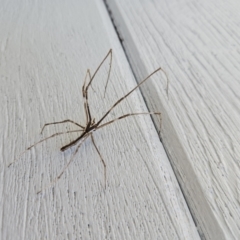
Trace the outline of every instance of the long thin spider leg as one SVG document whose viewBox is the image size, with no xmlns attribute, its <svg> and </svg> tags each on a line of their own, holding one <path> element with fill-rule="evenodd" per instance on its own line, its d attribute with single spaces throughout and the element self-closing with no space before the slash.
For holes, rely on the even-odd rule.
<svg viewBox="0 0 240 240">
<path fill-rule="evenodd" d="M 89 106 L 88 99 L 88 89 L 92 82 L 96 74 L 109 55 L 110 55 L 109 71 L 108 72 L 107 82 L 105 86 L 105 90 L 104 95 L 105 98 L 105 94 L 106 90 L 110 75 L 112 63 L 112 50 L 111 48 L 105 57 L 99 65 L 95 72 L 94 73 L 92 77 L 91 76 L 90 71 L 88 68 L 87 73 L 82 90 L 83 96 L 85 102 L 84 103 L 86 115 L 88 116 L 87 119 L 86 128 L 90 127 L 92 120 Z M 89 75 L 90 79 L 86 87 L 86 83 L 87 75 Z"/>
<path fill-rule="evenodd" d="M 159 112 L 146 112 L 142 113 L 133 113 L 124 115 L 118 118 L 114 119 L 99 126 L 94 130 L 97 130 L 110 124 L 115 122 L 116 121 L 117 121 L 130 116 L 141 115 L 159 115 L 160 117 L 160 130 L 161 128 L 161 124 L 162 120 L 161 117 L 161 113 Z"/>
<path fill-rule="evenodd" d="M 37 142 L 29 147 L 20 154 L 18 156 L 13 162 L 8 165 L 8 167 L 9 167 L 17 161 L 22 155 L 35 146 L 41 143 L 42 142 L 54 137 L 60 135 L 68 133 L 70 133 L 82 131 L 83 130 L 71 130 L 73 131 L 62 132 L 56 133 L 52 135 Z"/>
<path fill-rule="evenodd" d="M 117 105 L 127 97 L 135 90 L 141 86 L 139 85 L 141 85 L 153 75 L 157 72 L 159 71 L 163 71 L 166 74 L 164 70 L 161 68 L 159 68 L 157 69 L 147 77 L 143 80 L 135 87 L 129 92 L 124 96 L 121 98 L 116 102 L 113 105 L 106 113 L 96 124 L 97 127 L 105 118 Z M 167 94 L 168 92 L 168 81 L 169 83 L 168 77 L 167 79 Z M 165 76 L 167 77 L 167 75 Z"/>
<path fill-rule="evenodd" d="M 87 128 L 91 125 L 92 121 L 92 119 L 89 105 L 88 100 L 88 87 L 85 88 L 85 93 L 86 107 L 89 118 L 89 122 L 87 122 L 86 127 Z M 88 74 L 89 72 L 89 78 L 91 82 L 91 74 L 89 69 Z"/>
<path fill-rule="evenodd" d="M 112 64 L 112 49 L 110 49 L 109 54 L 110 54 L 110 58 L 109 69 L 106 83 L 104 93 L 104 97 L 105 99 L 105 95 L 106 91 L 110 76 Z"/>
<path fill-rule="evenodd" d="M 68 122 L 72 123 L 83 129 L 85 128 L 81 125 L 69 119 L 66 120 L 60 121 L 59 122 L 55 122 L 44 124 L 43 129 L 42 127 L 41 133 L 41 135 L 43 131 L 46 126 L 50 125 L 59 124 L 63 123 Z"/>
<path fill-rule="evenodd" d="M 84 107 L 86 118 L 86 127 L 91 121 L 91 116 L 89 107 L 88 102 L 88 96 L 86 87 L 87 79 L 88 75 L 90 79 L 91 82 L 91 76 L 90 71 L 88 68 L 85 78 L 84 83 L 82 87 L 82 96 L 84 100 Z"/>
<path fill-rule="evenodd" d="M 95 141 L 93 137 L 93 135 L 91 132 L 91 139 L 96 150 L 103 164 L 104 168 L 104 186 L 106 190 L 106 164 L 101 155 L 99 150 L 96 145 Z"/>
<path fill-rule="evenodd" d="M 109 50 L 109 51 L 102 61 L 99 65 L 97 69 L 95 71 L 91 79 L 86 88 L 87 91 L 88 89 L 88 88 L 91 84 L 95 76 L 99 70 L 100 68 L 108 57 L 110 54 L 110 61 L 109 66 L 110 64 L 108 73 L 107 82 L 105 87 L 105 91 L 106 93 L 106 90 L 110 76 L 111 69 L 112 63 L 112 49 Z M 105 93 L 104 94 L 105 97 Z"/>
<path fill-rule="evenodd" d="M 89 134 L 84 138 L 83 138 L 82 142 L 78 145 L 74 153 L 68 162 L 64 167 L 58 176 L 48 185 L 43 189 L 41 189 L 41 190 L 37 192 L 37 194 L 41 193 L 41 192 L 50 187 L 54 184 L 60 179 L 64 172 L 69 166 L 72 162 L 75 156 L 83 143 L 89 136 Z"/>
</svg>

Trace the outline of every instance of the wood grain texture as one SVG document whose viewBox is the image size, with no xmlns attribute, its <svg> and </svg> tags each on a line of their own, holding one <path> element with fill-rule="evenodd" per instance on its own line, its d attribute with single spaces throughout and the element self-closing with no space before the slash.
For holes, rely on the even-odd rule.
<svg viewBox="0 0 240 240">
<path fill-rule="evenodd" d="M 177 177 L 198 227 L 202 238 L 209 239 L 240 239 L 240 233 L 240 103 L 240 72 L 239 68 L 240 58 L 239 32 L 240 20 L 240 6 L 239 1 L 231 0 L 227 2 L 214 0 L 206 1 L 196 1 L 190 0 L 174 1 L 128 1 L 107 1 L 107 5 L 134 72 L 139 80 L 152 68 L 161 65 L 170 78 L 169 100 L 165 99 L 163 82 L 152 81 L 148 88 L 143 89 L 143 94 L 148 101 L 149 110 L 154 110 L 157 106 L 163 114 L 163 126 L 162 139 Z M 148 90 L 155 88 L 155 92 Z"/>
<path fill-rule="evenodd" d="M 56 132 L 77 129 L 70 124 L 47 127 L 42 136 L 39 134 L 44 123 L 63 120 L 68 118 L 83 124 L 85 120 L 81 90 L 87 67 L 94 71 L 111 46 L 114 51 L 112 73 L 105 99 L 102 97 L 107 74 L 108 63 L 101 70 L 95 80 L 89 96 L 93 114 L 98 119 L 118 99 L 134 87 L 136 83 L 103 3 L 99 1 L 19 1 L 1 1 L 0 14 L 0 74 L 1 78 L 0 97 L 1 113 L 0 122 L 1 142 L 0 221 L 1 231 L 0 239 L 199 239 L 197 231 L 171 167 L 150 117 L 142 116 L 125 119 L 115 123 L 95 133 L 96 143 L 107 165 L 107 189 L 103 189 L 103 166 L 90 140 L 84 143 L 73 162 L 53 188 L 46 189 L 41 195 L 35 193 L 48 185 L 58 174 L 73 154 L 75 147 L 63 153 L 59 151 L 60 147 L 74 139 L 77 134 L 66 134 L 44 142 L 26 153 L 11 166 L 7 167 L 19 153 L 35 142 Z M 147 111 L 139 91 L 136 91 L 111 114 L 108 119 L 120 116 L 124 113 Z M 151 80 L 161 79 L 165 81 L 161 73 Z"/>
</svg>

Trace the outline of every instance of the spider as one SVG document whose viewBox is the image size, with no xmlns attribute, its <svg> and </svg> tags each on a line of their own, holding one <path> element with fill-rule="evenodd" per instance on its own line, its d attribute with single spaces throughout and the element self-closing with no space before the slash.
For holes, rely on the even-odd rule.
<svg viewBox="0 0 240 240">
<path fill-rule="evenodd" d="M 73 146 L 79 143 L 75 151 L 70 159 L 59 174 L 49 185 L 51 186 L 59 180 L 65 171 L 71 163 L 83 143 L 87 138 L 91 138 L 93 144 L 100 158 L 104 168 L 104 187 L 106 190 L 106 164 L 99 150 L 96 145 L 93 135 L 94 131 L 98 130 L 114 122 L 119 120 L 130 116 L 143 115 L 160 115 L 160 130 L 161 128 L 161 112 L 151 112 L 131 113 L 123 115 L 117 118 L 102 124 L 103 121 L 107 116 L 116 106 L 130 95 L 134 91 L 138 88 L 147 80 L 158 71 L 162 71 L 166 75 L 167 81 L 167 86 L 166 90 L 168 96 L 168 89 L 169 81 L 166 72 L 160 67 L 154 71 L 130 91 L 113 104 L 111 108 L 97 121 L 92 117 L 88 100 L 88 90 L 94 78 L 101 67 L 108 57 L 110 58 L 108 74 L 104 92 L 104 97 L 106 91 L 110 75 L 112 64 L 112 50 L 111 48 L 97 68 L 92 76 L 89 69 L 87 71 L 84 82 L 82 88 L 82 94 L 84 101 L 84 108 L 86 119 L 86 124 L 82 125 L 72 120 L 68 119 L 62 121 L 56 122 L 47 123 L 42 127 L 41 134 L 47 125 L 51 125 L 64 123 L 68 122 L 73 124 L 80 128 L 79 130 L 75 130 L 64 132 L 59 132 L 41 140 L 30 146 L 26 150 L 20 154 L 18 158 L 8 165 L 9 167 L 19 158 L 26 152 L 38 144 L 49 139 L 62 134 L 77 132 L 81 132 L 80 136 L 79 136 L 74 140 L 61 148 L 60 150 L 64 151 Z M 37 192 L 37 194 L 41 192 L 45 189 L 49 187 L 49 186 Z M 89 81 L 87 82 L 88 77 L 89 77 Z"/>
</svg>

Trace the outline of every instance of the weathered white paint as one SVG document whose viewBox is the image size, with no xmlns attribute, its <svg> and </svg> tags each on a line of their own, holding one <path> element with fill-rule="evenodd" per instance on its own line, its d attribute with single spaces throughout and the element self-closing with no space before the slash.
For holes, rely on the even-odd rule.
<svg viewBox="0 0 240 240">
<path fill-rule="evenodd" d="M 163 142 L 197 224 L 203 238 L 210 239 L 240 239 L 240 117 L 240 50 L 240 27 L 240 2 L 236 0 L 224 1 L 209 0 L 199 1 L 190 0 L 178 1 L 148 1 L 107 1 L 114 22 L 122 40 L 133 69 L 139 79 L 154 67 L 161 65 L 167 73 L 170 80 L 169 99 L 166 99 L 163 88 L 164 84 L 162 81 L 152 81 L 144 93 L 148 102 L 150 110 L 159 106 L 163 114 Z M 156 89 L 154 93 L 148 89 Z"/>
<path fill-rule="evenodd" d="M 1 78 L 0 97 L 1 110 L 0 125 L 1 138 L 0 213 L 1 239 L 199 239 L 198 234 L 172 170 L 150 117 L 136 117 L 120 121 L 95 133 L 95 140 L 107 164 L 107 190 L 103 189 L 103 166 L 91 142 L 86 141 L 76 156 L 74 161 L 54 187 L 46 190 L 39 196 L 36 192 L 50 183 L 58 174 L 74 152 L 74 148 L 62 153 L 58 148 L 74 139 L 76 135 L 62 135 L 40 144 L 25 154 L 8 169 L 7 165 L 21 152 L 33 143 L 55 132 L 76 128 L 70 124 L 48 127 L 42 137 L 39 133 L 44 123 L 62 120 L 69 118 L 81 123 L 85 122 L 81 89 L 87 67 L 94 71 L 111 46 L 114 50 L 113 65 L 111 78 L 105 99 L 102 98 L 106 75 L 107 63 L 96 78 L 90 96 L 94 115 L 97 119 L 119 98 L 135 86 L 135 82 L 122 49 L 103 3 L 99 1 L 21 1 L 7 0 L 1 1 L 0 14 L 0 74 Z M 109 116 L 108 120 L 124 113 L 147 111 L 139 92 L 135 92 Z M 163 75 L 159 74 L 150 81 L 158 79 L 165 81 Z M 167 100 L 166 92 L 162 90 L 164 95 Z M 155 70 L 153 65 L 150 71 Z"/>
</svg>

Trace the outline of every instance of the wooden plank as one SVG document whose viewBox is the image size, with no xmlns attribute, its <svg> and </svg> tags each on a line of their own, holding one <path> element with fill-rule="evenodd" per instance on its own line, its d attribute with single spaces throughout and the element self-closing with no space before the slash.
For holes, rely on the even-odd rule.
<svg viewBox="0 0 240 240">
<path fill-rule="evenodd" d="M 1 2 L 0 15 L 0 30 L 1 62 L 0 66 L 1 84 L 0 102 L 2 111 L 0 124 L 2 140 L 1 150 L 0 215 L 1 239 L 199 239 L 198 234 L 169 162 L 150 117 L 142 116 L 122 120 L 94 133 L 96 143 L 107 165 L 107 187 L 104 191 L 103 165 L 89 138 L 83 145 L 77 154 L 74 161 L 55 185 L 45 190 L 39 195 L 35 193 L 48 185 L 58 174 L 74 153 L 74 147 L 63 153 L 59 151 L 60 147 L 74 139 L 76 134 L 62 135 L 42 143 L 27 152 L 11 166 L 7 167 L 19 153 L 35 142 L 56 132 L 78 129 L 70 124 L 56 125 L 47 127 L 42 136 L 39 134 L 42 126 L 47 122 L 60 121 L 68 118 L 83 124 L 85 120 L 81 89 L 87 68 L 94 71 L 111 46 L 114 50 L 113 63 L 111 78 L 104 100 L 103 92 L 106 79 L 108 64 L 106 63 L 97 76 L 89 95 L 92 112 L 97 119 L 117 100 L 136 85 L 135 81 L 104 5 L 101 1 L 20 1 L 8 0 Z M 108 119 L 120 116 L 124 113 L 147 111 L 139 91 L 136 91 L 113 112 Z"/>
<path fill-rule="evenodd" d="M 209 239 L 240 239 L 240 233 L 240 140 L 240 116 L 239 105 L 240 74 L 239 65 L 240 61 L 239 40 L 240 4 L 237 0 L 225 1 L 195 1 L 191 0 L 179 1 L 126 1 L 107 1 L 107 6 L 131 64 L 133 71 L 139 80 L 158 65 L 162 66 L 170 78 L 169 99 L 166 99 L 164 92 L 165 82 L 152 82 L 143 92 L 150 110 L 160 107 L 163 114 L 163 126 L 162 137 L 164 145 L 198 227 L 202 238 Z"/>
</svg>

